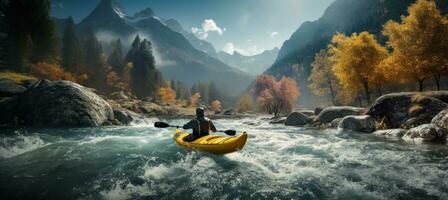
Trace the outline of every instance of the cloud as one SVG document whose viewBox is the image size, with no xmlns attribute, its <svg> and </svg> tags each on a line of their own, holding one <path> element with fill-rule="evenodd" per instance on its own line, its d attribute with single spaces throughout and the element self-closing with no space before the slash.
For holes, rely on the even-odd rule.
<svg viewBox="0 0 448 200">
<path fill-rule="evenodd" d="M 202 22 L 202 27 L 200 28 L 195 27 L 191 28 L 192 33 L 194 34 L 201 39 L 207 39 L 209 35 L 209 33 L 214 32 L 215 32 L 220 35 L 223 35 L 223 32 L 227 29 L 219 27 L 213 19 L 205 19 L 203 23 Z"/>
<path fill-rule="evenodd" d="M 275 37 L 280 34 L 279 33 L 279 32 L 272 32 L 270 35 L 271 38 Z"/>
<path fill-rule="evenodd" d="M 222 50 L 227 53 L 229 54 L 233 54 L 235 51 L 243 55 L 247 56 L 251 56 L 259 54 L 263 52 L 263 50 L 259 49 L 256 45 L 249 47 L 245 49 L 240 48 L 236 47 L 233 43 L 229 42 L 225 44 Z"/>
<path fill-rule="evenodd" d="M 247 38 L 247 42 L 252 42 L 253 41 L 250 37 L 248 40 Z"/>
</svg>

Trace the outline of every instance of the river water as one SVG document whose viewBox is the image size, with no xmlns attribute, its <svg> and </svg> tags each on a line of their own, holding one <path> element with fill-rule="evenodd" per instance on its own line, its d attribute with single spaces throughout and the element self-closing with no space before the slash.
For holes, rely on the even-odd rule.
<svg viewBox="0 0 448 200">
<path fill-rule="evenodd" d="M 371 135 L 329 130 L 300 128 L 269 124 L 261 119 L 245 119 L 236 120 L 224 119 L 214 121 L 216 126 L 222 129 L 246 130 L 249 134 L 248 142 L 241 152 L 220 156 L 186 150 L 179 147 L 172 140 L 173 130 L 152 128 L 155 119 L 125 127 L 113 127 L 70 129 L 37 129 L 1 130 L 0 143 L 0 191 L 2 199 L 448 199 L 448 145 L 418 144 Z M 171 124 L 182 124 L 187 120 L 171 120 Z"/>
</svg>

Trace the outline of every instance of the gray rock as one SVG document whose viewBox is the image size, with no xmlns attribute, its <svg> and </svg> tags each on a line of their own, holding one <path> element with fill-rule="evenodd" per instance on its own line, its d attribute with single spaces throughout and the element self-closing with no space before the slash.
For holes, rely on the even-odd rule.
<svg viewBox="0 0 448 200">
<path fill-rule="evenodd" d="M 417 127 L 413 128 L 406 132 L 406 133 L 403 138 L 404 139 L 410 140 L 414 140 L 426 142 L 445 142 L 448 134 L 447 130 L 443 128 L 439 127 L 434 124 L 425 124 Z"/>
<path fill-rule="evenodd" d="M 314 115 L 319 115 L 320 113 L 324 108 L 322 107 L 316 107 L 314 111 Z"/>
<path fill-rule="evenodd" d="M 297 112 L 299 112 L 309 117 L 313 116 L 314 115 L 314 111 L 312 110 L 300 110 Z"/>
<path fill-rule="evenodd" d="M 443 110 L 437 114 L 430 122 L 438 126 L 443 128 L 448 129 L 448 110 Z"/>
<path fill-rule="evenodd" d="M 373 132 L 375 129 L 375 121 L 372 117 L 367 115 L 362 115 L 364 116 L 347 116 L 342 119 L 339 124 L 338 128 L 345 130 L 348 130 L 362 132 Z"/>
<path fill-rule="evenodd" d="M 68 81 L 57 81 L 53 82 L 47 81 L 39 81 L 26 92 L 19 97 L 19 101 L 17 107 L 17 111 L 20 119 L 24 121 L 24 125 L 31 126 L 68 127 L 75 127 L 98 126 L 102 125 L 113 119 L 113 112 L 111 106 L 103 99 L 88 89 L 78 84 Z"/>
<path fill-rule="evenodd" d="M 235 114 L 235 110 L 232 108 L 226 110 L 222 113 L 225 115 L 234 115 Z"/>
<path fill-rule="evenodd" d="M 330 124 L 330 128 L 338 128 L 339 124 L 342 120 L 342 118 L 337 118 L 333 120 Z"/>
<path fill-rule="evenodd" d="M 1 80 L 0 81 L 0 97 L 8 97 L 15 96 L 21 94 L 27 90 L 27 88 L 11 80 L 3 79 Z"/>
<path fill-rule="evenodd" d="M 118 100 L 126 100 L 130 98 L 122 91 L 118 91 L 120 92 L 115 92 L 110 94 L 109 96 L 111 99 Z"/>
<path fill-rule="evenodd" d="M 286 117 L 278 117 L 280 118 L 276 118 L 269 122 L 271 124 L 284 124 L 286 120 Z"/>
<path fill-rule="evenodd" d="M 378 130 L 374 132 L 373 133 L 373 134 L 378 135 L 380 135 L 390 137 L 396 137 L 400 138 L 404 136 L 406 134 L 407 130 L 405 129 L 388 129 L 384 130 Z"/>
<path fill-rule="evenodd" d="M 353 115 L 361 115 L 364 110 L 363 108 L 354 107 L 346 106 L 335 106 L 331 107 L 328 107 L 322 110 L 319 114 L 315 120 L 321 123 L 326 124 L 331 123 L 334 119 L 338 118 L 342 118 L 346 116 Z"/>
<path fill-rule="evenodd" d="M 288 115 L 285 121 L 285 125 L 288 126 L 302 126 L 308 124 L 310 121 L 310 119 L 305 115 L 300 112 L 292 112 L 292 113 Z"/>
<path fill-rule="evenodd" d="M 448 108 L 448 92 L 433 92 L 421 93 L 407 92 L 405 93 L 394 93 L 383 96 L 377 99 L 373 105 L 369 109 L 367 113 L 379 121 L 384 121 L 389 128 L 398 128 L 412 117 L 420 118 L 412 120 L 412 126 L 420 125 L 422 123 L 428 123 L 430 119 L 436 115 L 442 110 Z"/>
<path fill-rule="evenodd" d="M 401 126 L 402 128 L 410 130 L 408 129 L 410 129 L 418 126 L 424 124 L 430 123 L 432 118 L 433 117 L 431 117 L 427 115 L 421 115 L 419 116 L 410 118 L 404 122 Z"/>
</svg>

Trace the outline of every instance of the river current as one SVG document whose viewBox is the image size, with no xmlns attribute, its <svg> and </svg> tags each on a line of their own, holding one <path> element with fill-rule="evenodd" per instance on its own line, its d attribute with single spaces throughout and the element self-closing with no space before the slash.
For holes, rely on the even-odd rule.
<svg viewBox="0 0 448 200">
<path fill-rule="evenodd" d="M 173 129 L 157 129 L 151 126 L 157 119 L 149 119 L 131 126 L 69 129 L 34 129 L 0 130 L 0 189 L 1 199 L 448 199 L 448 145 L 436 144 L 416 144 L 395 139 L 389 139 L 369 134 L 363 134 L 327 129 L 316 129 L 292 127 L 270 124 L 261 118 L 221 119 L 214 122 L 219 129 L 235 129 L 248 132 L 249 136 L 247 144 L 242 151 L 222 156 L 187 150 L 176 145 L 172 138 Z M 187 121 L 179 119 L 168 121 L 172 124 L 182 124 Z"/>
</svg>

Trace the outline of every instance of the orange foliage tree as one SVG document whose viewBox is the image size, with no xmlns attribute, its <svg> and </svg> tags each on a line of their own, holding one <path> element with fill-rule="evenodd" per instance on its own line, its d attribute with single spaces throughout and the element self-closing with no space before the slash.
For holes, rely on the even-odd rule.
<svg viewBox="0 0 448 200">
<path fill-rule="evenodd" d="M 217 113 L 221 112 L 222 108 L 221 102 L 218 100 L 216 100 L 212 102 L 211 107 L 214 112 Z"/>
<path fill-rule="evenodd" d="M 70 73 L 65 71 L 58 64 L 54 64 L 43 62 L 38 62 L 40 63 L 33 64 L 31 67 L 31 74 L 37 77 L 43 78 L 51 80 L 61 80 L 78 81 L 77 77 Z M 85 75 L 83 75 L 78 78 L 84 79 Z"/>
<path fill-rule="evenodd" d="M 176 100 L 176 94 L 174 90 L 168 85 L 166 85 L 160 88 L 158 93 L 161 100 L 166 103 L 174 103 Z"/>
<path fill-rule="evenodd" d="M 201 97 L 202 96 L 198 93 L 193 94 L 190 98 L 190 107 L 196 107 L 199 102 L 199 101 Z"/>
<path fill-rule="evenodd" d="M 262 75 L 257 77 L 257 78 L 254 90 L 254 95 L 256 96 L 258 105 L 260 109 L 270 114 L 274 114 L 277 118 L 281 113 L 286 114 L 292 111 L 295 107 L 297 99 L 300 94 L 295 81 L 287 77 L 283 77 L 280 81 L 276 81 L 274 77 L 267 75 Z"/>
</svg>

